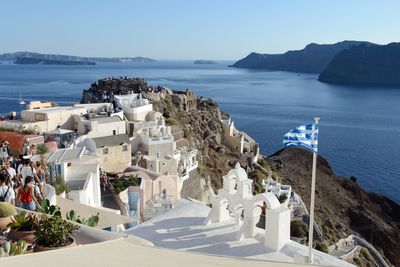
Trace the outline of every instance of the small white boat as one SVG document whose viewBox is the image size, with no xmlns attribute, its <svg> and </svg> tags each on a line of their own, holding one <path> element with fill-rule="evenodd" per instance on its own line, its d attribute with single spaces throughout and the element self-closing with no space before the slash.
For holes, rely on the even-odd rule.
<svg viewBox="0 0 400 267">
<path fill-rule="evenodd" d="M 22 105 L 26 104 L 24 100 L 23 102 L 22 96 L 20 91 L 20 93 L 19 104 Z"/>
</svg>

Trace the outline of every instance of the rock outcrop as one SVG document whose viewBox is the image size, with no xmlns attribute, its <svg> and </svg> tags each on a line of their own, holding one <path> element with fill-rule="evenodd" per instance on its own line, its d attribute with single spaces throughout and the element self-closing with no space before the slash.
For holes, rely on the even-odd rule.
<svg viewBox="0 0 400 267">
<path fill-rule="evenodd" d="M 392 43 L 387 45 L 377 45 L 371 46 L 363 45 L 352 47 L 342 51 L 336 55 L 319 76 L 319 81 L 330 83 L 337 83 L 359 85 L 371 85 L 400 86 L 400 43 Z"/>
<path fill-rule="evenodd" d="M 335 175 L 326 159 L 318 156 L 317 169 L 316 192 L 315 206 L 316 214 L 316 222 L 320 225 L 326 239 L 333 241 L 339 238 L 344 237 L 352 233 L 356 234 L 371 242 L 372 238 L 372 243 L 394 266 L 400 266 L 399 248 L 400 246 L 400 206 L 384 196 L 369 192 L 361 188 L 356 182 L 356 178 L 349 179 Z M 310 196 L 312 161 L 312 154 L 306 150 L 291 148 L 279 151 L 268 158 L 272 170 L 278 174 L 283 180 L 285 184 L 290 184 L 297 193 L 301 195 L 307 207 L 309 208 Z"/>
<path fill-rule="evenodd" d="M 363 43 L 370 44 L 370 43 L 359 41 L 343 41 L 333 44 L 318 44 L 312 43 L 306 46 L 304 49 L 300 50 L 289 51 L 283 54 L 266 54 L 252 53 L 232 65 L 230 67 L 256 69 L 264 69 L 274 71 L 285 71 L 307 73 L 320 73 L 339 52 L 350 47 L 359 45 Z"/>
</svg>

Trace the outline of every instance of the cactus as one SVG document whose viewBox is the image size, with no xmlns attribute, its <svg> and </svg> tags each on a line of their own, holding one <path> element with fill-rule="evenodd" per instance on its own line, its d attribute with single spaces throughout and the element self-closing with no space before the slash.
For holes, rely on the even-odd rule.
<svg viewBox="0 0 400 267">
<path fill-rule="evenodd" d="M 98 213 L 95 215 L 93 215 L 87 219 L 86 218 L 82 218 L 73 210 L 67 212 L 66 215 L 67 220 L 73 221 L 79 223 L 79 224 L 83 224 L 91 227 L 95 227 L 98 225 L 99 219 L 99 213 Z"/>
<path fill-rule="evenodd" d="M 49 200 L 48 199 L 44 199 L 41 201 L 41 205 L 36 208 L 36 211 L 47 214 L 53 216 L 60 216 L 61 218 L 61 213 L 60 208 L 55 205 L 51 205 Z"/>
<path fill-rule="evenodd" d="M 29 244 L 24 240 L 20 240 L 14 243 L 11 243 L 11 248 L 9 254 L 11 256 L 17 255 L 21 255 L 27 253 L 28 248 Z"/>
<path fill-rule="evenodd" d="M 13 205 L 7 202 L 0 202 L 0 218 L 4 218 L 9 217 L 15 214 L 16 212 L 16 211 Z"/>
<path fill-rule="evenodd" d="M 7 255 L 4 249 L 2 248 L 4 247 L 0 247 L 0 258 L 3 257 L 5 257 Z"/>
<path fill-rule="evenodd" d="M 0 257 L 11 256 L 17 255 L 21 255 L 29 252 L 28 249 L 29 245 L 26 241 L 22 240 L 20 240 L 14 243 L 7 241 L 3 243 L 1 248 L 0 249 Z"/>
<path fill-rule="evenodd" d="M 10 253 L 11 245 L 12 244 L 8 241 L 5 241 L 2 245 L 2 247 L 4 251 L 6 254 Z"/>
</svg>

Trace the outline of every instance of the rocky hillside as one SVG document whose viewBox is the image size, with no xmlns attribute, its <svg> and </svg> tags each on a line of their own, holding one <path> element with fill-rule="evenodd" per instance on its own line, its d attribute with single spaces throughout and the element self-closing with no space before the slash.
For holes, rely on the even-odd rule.
<svg viewBox="0 0 400 267">
<path fill-rule="evenodd" d="M 359 41 L 344 41 L 333 44 L 318 44 L 312 43 L 306 46 L 304 49 L 300 50 L 289 51 L 283 54 L 266 54 L 252 53 L 235 63 L 230 67 L 257 69 L 263 69 L 275 71 L 285 71 L 307 73 L 320 73 L 339 52 L 345 49 L 362 44 L 360 43 L 370 44 L 370 43 Z"/>
<path fill-rule="evenodd" d="M 380 195 L 366 191 L 357 184 L 355 176 L 350 179 L 335 175 L 332 170 L 328 162 L 323 158 L 319 156 L 317 166 L 316 195 L 315 203 L 316 217 L 316 222 L 320 225 L 326 239 L 333 241 L 346 236 L 351 233 L 355 233 L 370 242 L 372 234 L 372 243 L 394 266 L 400 266 L 399 247 L 400 249 L 400 206 L 389 199 Z M 284 183 L 291 184 L 294 190 L 301 195 L 307 207 L 309 207 L 310 195 L 312 160 L 312 154 L 302 149 L 291 148 L 279 151 L 268 158 L 269 165 L 275 174 L 283 179 Z"/>
<path fill-rule="evenodd" d="M 212 186 L 215 190 L 222 187 L 222 176 L 226 174 L 236 161 L 240 161 L 243 165 L 246 161 L 241 155 L 232 152 L 228 147 L 223 144 L 222 140 L 223 132 L 221 122 L 221 118 L 225 115 L 220 110 L 216 102 L 210 99 L 203 99 L 198 101 L 197 109 L 189 111 L 184 111 L 172 103 L 170 96 L 167 95 L 166 98 L 160 101 L 153 101 L 154 109 L 162 113 L 166 119 L 167 123 L 183 128 L 185 138 L 187 139 L 190 147 L 197 148 L 199 151 L 198 159 L 199 163 L 198 174 L 203 177 L 210 177 Z M 198 197 L 193 194 L 192 198 Z"/>
<path fill-rule="evenodd" d="M 359 85 L 400 85 L 400 43 L 392 43 L 387 45 L 380 45 L 370 46 L 362 45 L 353 47 L 342 51 L 333 58 L 333 59 L 319 76 L 319 81 L 330 83 L 339 83 Z"/>
</svg>

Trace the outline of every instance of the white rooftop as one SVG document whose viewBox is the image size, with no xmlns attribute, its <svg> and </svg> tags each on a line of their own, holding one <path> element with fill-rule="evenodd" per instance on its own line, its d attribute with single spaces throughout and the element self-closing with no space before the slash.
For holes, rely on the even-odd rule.
<svg viewBox="0 0 400 267">
<path fill-rule="evenodd" d="M 87 110 L 83 107 L 71 106 L 60 106 L 59 107 L 45 108 L 41 109 L 25 110 L 21 111 L 24 112 L 41 113 L 49 113 L 65 111 L 70 111 L 74 110 L 78 111 L 79 110 L 85 111 Z"/>
<path fill-rule="evenodd" d="M 85 150 L 85 147 L 82 147 L 78 148 L 71 148 L 59 149 L 53 152 L 50 152 L 47 157 L 47 161 L 50 163 L 58 163 L 67 161 L 78 160 L 81 158 Z"/>
<path fill-rule="evenodd" d="M 309 248 L 293 241 L 291 241 L 278 252 L 270 251 L 264 246 L 264 235 L 262 229 L 257 229 L 258 232 L 254 238 L 249 238 L 237 241 L 236 236 L 240 226 L 236 225 L 233 218 L 227 221 L 205 225 L 204 222 L 209 213 L 210 209 L 205 205 L 201 203 L 185 203 L 153 219 L 133 228 L 127 230 L 126 233 L 140 237 L 150 241 L 156 246 L 184 251 L 239 257 L 271 261 L 276 261 L 298 263 L 303 263 L 307 258 Z M 314 255 L 314 263 L 329 266 L 354 266 L 329 255 L 315 250 Z"/>
</svg>

